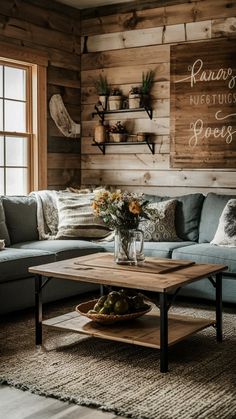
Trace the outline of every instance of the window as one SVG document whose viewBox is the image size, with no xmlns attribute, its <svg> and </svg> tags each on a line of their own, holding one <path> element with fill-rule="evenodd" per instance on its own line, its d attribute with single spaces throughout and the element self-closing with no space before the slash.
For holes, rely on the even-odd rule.
<svg viewBox="0 0 236 419">
<path fill-rule="evenodd" d="M 2 59 L 0 56 L 0 194 L 22 194 L 32 190 L 43 189 L 47 189 L 47 77 L 48 55 L 47 53 L 23 46 L 15 46 L 9 43 L 0 41 L 0 48 Z M 22 62 L 22 57 L 24 57 L 25 62 Z"/>
<path fill-rule="evenodd" d="M 31 157 L 33 136 L 32 127 L 32 67 L 20 64 L 14 64 L 10 62 L 0 61 L 0 194 L 5 195 L 22 195 L 28 193 L 31 188 L 32 177 L 31 168 L 32 170 Z"/>
</svg>

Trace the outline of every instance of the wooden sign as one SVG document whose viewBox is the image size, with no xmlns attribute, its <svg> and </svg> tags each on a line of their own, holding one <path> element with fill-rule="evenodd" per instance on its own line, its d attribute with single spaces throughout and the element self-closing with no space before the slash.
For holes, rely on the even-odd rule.
<svg viewBox="0 0 236 419">
<path fill-rule="evenodd" d="M 177 45 L 171 47 L 171 166 L 185 168 L 236 168 L 236 40 L 223 40 Z"/>
</svg>

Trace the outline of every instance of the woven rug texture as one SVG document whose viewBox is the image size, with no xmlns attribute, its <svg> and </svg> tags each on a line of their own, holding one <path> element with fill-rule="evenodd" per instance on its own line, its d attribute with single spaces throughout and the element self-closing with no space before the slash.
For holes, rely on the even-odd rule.
<svg viewBox="0 0 236 419">
<path fill-rule="evenodd" d="M 34 315 L 32 310 L 21 314 L 11 315 L 2 320 L 0 326 L 0 382 L 42 395 L 54 397 L 58 399 L 113 412 L 122 416 L 143 419 L 236 419 L 236 314 L 231 308 L 224 312 L 224 340 L 222 344 L 216 344 L 215 331 L 212 327 L 204 330 L 171 347 L 169 351 L 169 362 L 170 372 L 166 374 L 159 373 L 159 351 L 152 349 L 87 337 L 74 333 L 57 331 L 44 327 L 44 345 L 39 349 L 34 346 Z M 173 307 L 170 311 L 195 316 L 215 318 L 212 306 L 200 308 L 196 305 L 184 304 Z M 66 302 L 48 305 L 44 310 L 46 318 L 72 311 L 79 300 L 71 299 Z"/>
</svg>

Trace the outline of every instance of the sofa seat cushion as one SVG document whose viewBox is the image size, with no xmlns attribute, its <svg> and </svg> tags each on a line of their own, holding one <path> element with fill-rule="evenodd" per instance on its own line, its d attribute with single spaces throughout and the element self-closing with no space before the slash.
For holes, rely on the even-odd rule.
<svg viewBox="0 0 236 419">
<path fill-rule="evenodd" d="M 55 261 L 55 255 L 49 251 L 45 251 L 28 249 L 23 249 L 7 248 L 0 252 L 0 283 L 15 280 L 32 276 L 32 274 L 29 274 L 28 269 L 31 266 L 36 266 L 42 264 L 50 263 Z"/>
<path fill-rule="evenodd" d="M 16 245 L 14 245 L 14 248 L 27 249 L 34 249 L 38 251 L 47 251 L 55 254 L 56 260 L 60 260 L 72 258 L 94 253 L 104 251 L 102 245 L 94 243 L 89 241 L 83 240 L 47 240 L 43 241 L 36 241 L 19 243 Z"/>
<path fill-rule="evenodd" d="M 228 271 L 232 273 L 236 273 L 236 247 L 220 247 L 216 246 L 206 243 L 202 244 L 196 244 L 191 246 L 180 248 L 174 250 L 172 256 L 173 259 L 189 259 L 194 261 L 198 263 L 213 263 L 224 264 L 228 266 Z"/>
<path fill-rule="evenodd" d="M 189 246 L 194 244 L 194 242 L 145 242 L 144 245 L 144 252 L 145 256 L 153 257 L 166 258 L 171 258 L 173 250 L 178 248 L 179 247 Z M 113 252 L 114 250 L 114 242 L 110 242 L 103 245 L 105 250 L 108 252 Z"/>
</svg>

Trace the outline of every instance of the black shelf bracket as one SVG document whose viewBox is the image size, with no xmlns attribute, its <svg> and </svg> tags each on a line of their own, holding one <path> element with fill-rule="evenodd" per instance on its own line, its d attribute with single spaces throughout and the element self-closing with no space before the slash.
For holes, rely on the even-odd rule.
<svg viewBox="0 0 236 419">
<path fill-rule="evenodd" d="M 144 111 L 146 112 L 150 119 L 152 119 L 153 115 L 153 111 L 151 107 L 147 106 L 139 108 L 129 109 L 129 108 L 114 110 L 100 110 L 96 104 L 95 106 L 95 112 L 92 113 L 92 118 L 97 115 L 101 118 L 102 122 L 104 122 L 105 115 L 110 114 L 125 113 L 144 112 Z"/>
<path fill-rule="evenodd" d="M 155 144 L 151 142 L 151 141 L 147 139 L 147 140 L 141 142 L 136 141 L 118 142 L 108 142 L 98 143 L 94 138 L 94 143 L 92 143 L 92 146 L 96 146 L 100 149 L 104 156 L 106 153 L 106 147 L 109 146 L 117 146 L 121 145 L 123 146 L 142 145 L 147 145 L 153 155 L 155 154 Z"/>
</svg>

